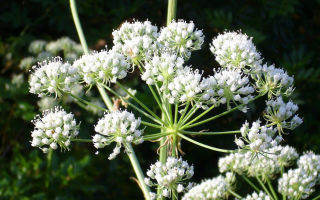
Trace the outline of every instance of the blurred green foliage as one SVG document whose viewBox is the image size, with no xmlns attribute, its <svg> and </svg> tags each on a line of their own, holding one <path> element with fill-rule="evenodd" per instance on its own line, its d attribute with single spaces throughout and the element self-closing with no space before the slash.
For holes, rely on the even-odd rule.
<svg viewBox="0 0 320 200">
<path fill-rule="evenodd" d="M 46 155 L 30 146 L 30 132 L 33 128 L 30 121 L 38 112 L 37 97 L 28 93 L 27 73 L 19 68 L 20 60 L 28 55 L 28 47 L 30 42 L 36 39 L 51 41 L 66 36 L 78 41 L 67 0 L 2 0 L 0 6 L 0 120 L 0 199 L 142 199 L 137 184 L 129 177 L 133 176 L 128 159 L 123 155 L 112 161 L 107 161 L 107 154 L 101 151 L 99 156 L 94 155 L 94 148 L 89 144 L 74 144 L 70 152 L 56 152 Z M 241 30 L 251 36 L 267 62 L 286 69 L 290 74 L 295 76 L 296 93 L 293 98 L 300 106 L 299 115 L 304 118 L 305 123 L 284 139 L 301 152 L 308 150 L 320 151 L 320 103 L 320 86 L 320 58 L 318 54 L 320 47 L 320 0 L 305 1 L 291 0 L 249 0 L 241 1 L 231 0 L 223 1 L 213 0 L 209 1 L 203 0 L 178 0 L 177 18 L 193 20 L 198 28 L 203 29 L 207 42 L 200 51 L 194 53 L 189 62 L 207 72 L 218 66 L 208 49 L 210 40 L 223 30 Z M 159 26 L 164 25 L 166 20 L 166 0 L 121 0 L 117 1 L 87 0 L 77 2 L 79 13 L 87 40 L 91 49 L 100 49 L 107 45 L 112 46 L 112 30 L 117 28 L 123 21 L 135 19 L 142 20 L 148 19 Z M 211 152 L 183 142 L 182 146 L 186 159 L 195 165 L 195 181 L 216 175 L 219 153 Z M 65 107 L 73 109 L 78 120 L 82 120 L 80 136 L 89 138 L 93 131 L 92 125 L 98 118 L 72 104 Z M 236 113 L 204 126 L 203 129 L 220 130 L 225 128 L 236 129 L 245 119 L 241 113 Z M 152 144 L 143 144 L 137 148 L 138 157 L 141 161 L 143 169 L 147 169 L 148 165 L 156 160 L 155 156 L 157 147 Z M 150 102 L 150 93 L 140 84 L 137 74 L 132 74 L 127 84 L 140 92 L 138 97 L 145 101 L 153 108 L 154 102 Z M 216 138 L 204 137 L 199 140 L 212 145 L 234 148 L 232 135 Z M 254 119 L 263 110 L 262 101 L 250 106 L 249 120 Z"/>
</svg>

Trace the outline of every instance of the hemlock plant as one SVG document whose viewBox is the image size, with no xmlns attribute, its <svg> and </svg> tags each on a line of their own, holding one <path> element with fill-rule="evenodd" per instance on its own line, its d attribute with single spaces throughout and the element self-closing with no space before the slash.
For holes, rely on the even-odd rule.
<svg viewBox="0 0 320 200">
<path fill-rule="evenodd" d="M 58 57 L 40 63 L 34 67 L 30 79 L 30 92 L 42 97 L 51 95 L 59 98 L 69 95 L 80 104 L 104 111 L 104 115 L 94 126 L 95 132 L 90 140 L 78 137 L 79 127 L 73 115 L 58 107 L 44 111 L 42 116 L 37 116 L 34 121 L 35 129 L 32 133 L 31 145 L 40 148 L 44 153 L 59 148 L 70 151 L 72 142 L 91 142 L 98 151 L 108 145 L 116 146 L 109 156 L 110 161 L 120 155 L 122 149 L 128 155 L 145 199 L 180 199 L 187 200 L 218 199 L 256 199 L 267 200 L 290 199 L 304 199 L 312 197 L 316 185 L 320 183 L 320 156 L 308 151 L 300 156 L 293 147 L 281 145 L 284 141 L 283 136 L 301 124 L 302 120 L 296 113 L 299 107 L 289 99 L 293 91 L 293 77 L 288 75 L 285 70 L 264 63 L 262 56 L 253 43 L 251 38 L 239 31 L 235 32 L 225 31 L 212 40 L 210 48 L 221 68 L 212 70 L 212 75 L 204 76 L 202 71 L 186 64 L 193 51 L 199 50 L 204 42 L 204 36 L 201 30 L 197 29 L 192 21 L 174 20 L 176 1 L 168 0 L 168 25 L 159 29 L 149 21 L 142 22 L 136 21 L 123 23 L 120 28 L 112 33 L 114 39 L 112 48 L 89 53 L 77 14 L 74 0 L 70 0 L 71 10 L 83 49 L 84 55 L 72 63 L 64 62 Z M 198 184 L 193 183 L 194 165 L 190 164 L 182 158 L 181 139 L 210 150 L 227 153 L 218 163 L 219 169 L 222 174 L 214 178 L 205 180 Z M 261 118 L 251 122 L 245 121 L 238 130 L 219 132 L 189 131 L 194 128 L 236 111 L 247 112 L 247 105 L 263 96 L 267 97 L 266 108 Z M 126 88 L 121 82 L 132 70 L 138 70 L 142 80 L 150 90 L 162 115 L 154 112 L 134 95 L 136 91 Z M 132 146 L 149 141 L 159 141 L 159 159 L 146 170 L 141 168 Z M 231 150 L 217 148 L 199 142 L 189 137 L 196 135 L 220 135 L 223 134 L 234 134 L 237 149 Z M 88 90 L 92 87 L 97 87 L 107 109 L 86 100 L 71 91 L 80 85 Z M 113 105 L 109 95 L 113 95 L 142 116 L 137 116 L 126 110 Z M 237 178 L 243 178 L 252 190 L 251 194 L 244 195 L 237 191 Z M 224 107 L 225 111 L 213 117 L 205 117 L 208 113 L 218 107 Z M 144 130 L 147 126 L 159 129 L 158 133 L 149 133 Z M 125 96 L 113 90 L 114 84 L 125 92 Z M 45 44 L 40 43 L 31 47 L 37 51 Z M 296 163 L 296 168 L 285 170 Z M 141 120 L 143 115 L 148 121 Z"/>
</svg>

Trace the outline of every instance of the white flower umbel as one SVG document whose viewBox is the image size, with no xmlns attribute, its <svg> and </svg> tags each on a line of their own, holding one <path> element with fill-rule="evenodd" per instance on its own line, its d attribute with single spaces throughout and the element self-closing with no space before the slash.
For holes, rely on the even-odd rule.
<svg viewBox="0 0 320 200">
<path fill-rule="evenodd" d="M 35 40 L 31 42 L 29 46 L 29 49 L 28 49 L 30 53 L 34 54 L 38 54 L 42 52 L 43 50 L 44 52 L 45 47 L 47 44 L 47 42 L 43 40 Z"/>
<path fill-rule="evenodd" d="M 161 29 L 159 39 L 158 37 L 158 41 L 162 46 L 163 44 L 164 48 L 170 51 L 177 52 L 179 56 L 181 56 L 187 59 L 191 56 L 191 52 L 195 50 L 199 50 L 201 47 L 204 41 L 204 36 L 201 30 L 197 30 L 195 27 L 194 23 L 192 21 L 188 23 L 182 20 L 178 20 L 180 21 L 172 21 L 168 26 Z"/>
<path fill-rule="evenodd" d="M 59 145 L 61 149 L 65 150 L 65 149 L 69 150 L 69 146 L 72 139 L 78 135 L 79 127 L 76 122 L 72 113 L 68 113 L 60 107 L 56 107 L 53 109 L 44 111 L 42 117 L 38 116 L 32 121 L 35 126 L 35 128 L 31 135 L 32 137 L 31 145 L 35 147 L 39 147 L 44 153 L 48 152 L 50 148 L 55 150 Z"/>
<path fill-rule="evenodd" d="M 294 81 L 293 77 L 289 76 L 286 71 L 282 70 L 284 69 L 277 68 L 273 65 L 268 66 L 267 64 L 262 65 L 264 66 L 259 66 L 252 70 L 251 73 L 252 78 L 255 80 L 256 87 L 257 89 L 260 93 L 264 93 L 268 92 L 268 97 L 284 95 L 288 96 L 289 95 L 293 92 L 293 81 Z"/>
<path fill-rule="evenodd" d="M 244 123 L 240 130 L 241 132 L 242 137 L 238 138 L 235 139 L 235 143 L 237 144 L 239 148 L 247 149 L 253 151 L 254 153 L 259 152 L 263 152 L 267 149 L 278 145 L 282 140 L 281 136 L 274 137 L 277 131 L 277 129 L 272 127 L 263 126 L 259 120 L 254 122 L 253 122 L 251 127 L 249 127 L 249 123 L 248 122 Z"/>
<path fill-rule="evenodd" d="M 194 70 L 190 67 L 185 67 L 178 70 L 175 76 L 168 84 L 168 88 L 164 91 L 164 96 L 169 99 L 168 100 L 170 104 L 179 103 L 179 102 L 183 103 L 188 102 L 197 102 L 200 97 L 201 89 L 200 84 L 202 76 L 202 74 L 198 71 L 200 70 Z"/>
<path fill-rule="evenodd" d="M 223 199 L 227 199 L 230 194 L 229 191 L 233 189 L 233 185 L 235 181 L 235 177 L 234 174 L 229 172 L 228 174 L 227 172 L 226 177 L 225 177 L 221 175 L 212 179 L 206 180 L 199 184 L 193 187 L 183 196 L 182 200 L 210 200 Z"/>
<path fill-rule="evenodd" d="M 112 34 L 113 36 L 114 50 L 121 52 L 125 55 L 134 60 L 139 60 L 146 57 L 148 54 L 152 53 L 152 49 L 154 48 L 154 43 L 158 37 L 157 26 L 152 25 L 150 21 L 141 22 L 137 21 L 131 23 L 127 22 L 123 23 L 118 30 L 114 30 Z"/>
<path fill-rule="evenodd" d="M 291 169 L 286 173 L 284 173 L 282 177 L 278 180 L 278 191 L 282 194 L 286 195 L 289 199 L 306 199 L 315 191 L 314 187 L 316 183 L 315 177 L 311 174 L 307 173 L 304 169 L 300 168 L 296 168 L 298 169 Z"/>
<path fill-rule="evenodd" d="M 98 122 L 95 127 L 95 130 L 98 134 L 93 135 L 93 141 L 95 148 L 99 149 L 104 147 L 114 142 L 117 144 L 113 151 L 109 156 L 110 160 L 115 158 L 120 152 L 122 145 L 129 152 L 127 145 L 131 143 L 139 144 L 143 142 L 142 134 L 142 130 L 138 129 L 141 122 L 140 118 L 136 119 L 134 115 L 127 111 L 113 111 L 109 113 L 106 113 Z"/>
<path fill-rule="evenodd" d="M 204 79 L 201 83 L 201 87 L 204 91 L 202 96 L 202 100 L 208 104 L 218 105 L 227 103 L 229 109 L 230 107 L 230 102 L 238 103 L 243 104 L 247 104 L 249 100 L 253 98 L 252 93 L 254 93 L 254 89 L 249 83 L 249 77 L 243 74 L 240 69 L 220 69 L 216 71 L 214 75 Z M 244 108 L 243 111 L 247 111 Z"/>
<path fill-rule="evenodd" d="M 246 35 L 239 32 L 226 32 L 219 35 L 213 39 L 212 44 L 210 48 L 211 51 L 215 56 L 216 61 L 223 67 L 236 68 L 244 68 L 247 66 L 254 68 L 260 65 L 262 61 L 260 53 L 257 50 L 255 46 L 252 41 L 252 38 L 250 38 Z"/>
<path fill-rule="evenodd" d="M 244 198 L 241 200 L 272 200 L 273 198 L 261 191 L 259 193 L 253 192 L 252 194 L 248 195 Z"/>
<path fill-rule="evenodd" d="M 320 180 L 320 155 L 317 155 L 312 152 L 308 152 L 306 153 L 300 157 L 297 163 L 298 167 L 301 168 L 309 174 L 313 176 L 314 176 L 314 178 L 319 184 Z"/>
<path fill-rule="evenodd" d="M 61 96 L 65 92 L 70 92 L 73 87 L 75 86 L 79 79 L 78 71 L 76 67 L 72 66 L 68 63 L 63 63 L 61 57 L 56 57 L 50 61 L 46 61 L 39 63 L 39 67 L 34 66 L 34 70 L 31 75 L 29 82 L 30 88 L 29 92 L 36 94 L 40 97 L 47 95 L 54 94 L 57 96 Z"/>
<path fill-rule="evenodd" d="M 168 157 L 166 163 L 162 163 L 158 160 L 156 163 L 151 165 L 149 170 L 147 172 L 147 176 L 150 178 L 145 178 L 145 183 L 150 186 L 159 186 L 162 190 L 161 196 L 166 197 L 171 197 L 173 190 L 179 193 L 186 191 L 192 187 L 192 185 L 190 182 L 187 186 L 186 181 L 192 177 L 194 173 L 194 168 L 180 158 L 179 159 L 172 157 Z"/>
<path fill-rule="evenodd" d="M 60 52 L 63 52 L 65 57 L 70 57 L 70 53 L 72 53 L 78 56 L 84 53 L 83 52 L 81 45 L 77 43 L 68 37 L 63 37 L 61 38 L 57 39 L 59 40 L 49 42 L 46 46 L 46 51 L 50 52 L 52 54 L 56 55 Z"/>
<path fill-rule="evenodd" d="M 111 50 L 109 51 L 104 51 L 96 52 L 89 54 L 84 55 L 79 59 L 74 62 L 73 66 L 79 69 L 81 76 L 86 84 L 91 85 L 99 83 L 103 83 L 103 84 L 111 82 L 115 82 L 119 79 L 122 79 L 127 76 L 128 71 L 130 66 L 126 59 L 124 55 L 123 55 Z"/>
<path fill-rule="evenodd" d="M 168 53 L 166 52 L 162 52 L 160 56 L 159 55 L 155 55 L 151 60 L 144 65 L 144 70 L 145 70 L 141 76 L 142 80 L 147 81 L 145 82 L 149 85 L 154 84 L 155 80 L 157 82 L 162 82 L 162 85 L 160 89 L 163 91 L 163 90 L 167 88 L 168 82 L 172 80 L 172 79 L 175 75 L 177 70 L 182 68 L 184 63 L 184 62 L 183 58 L 176 56 L 178 55 Z"/>
<path fill-rule="evenodd" d="M 265 119 L 269 122 L 270 125 L 276 125 L 281 134 L 283 132 L 283 128 L 292 130 L 293 129 L 294 129 L 302 123 L 302 119 L 297 115 L 295 115 L 299 107 L 290 100 L 289 102 L 285 103 L 282 98 L 281 96 L 277 98 L 276 99 L 267 101 L 266 103 L 267 107 L 265 112 L 264 115 Z"/>
<path fill-rule="evenodd" d="M 292 165 L 294 160 L 298 157 L 298 155 L 294 148 L 288 146 L 282 147 L 284 146 L 276 146 L 269 149 L 266 149 L 263 153 L 255 154 L 249 151 L 241 152 L 234 153 L 219 159 L 219 163 L 218 164 L 220 172 L 224 172 L 231 171 L 237 173 L 241 175 L 246 175 L 250 177 L 261 177 L 264 179 L 268 178 L 273 179 L 280 173 L 281 168 L 286 167 Z"/>
</svg>

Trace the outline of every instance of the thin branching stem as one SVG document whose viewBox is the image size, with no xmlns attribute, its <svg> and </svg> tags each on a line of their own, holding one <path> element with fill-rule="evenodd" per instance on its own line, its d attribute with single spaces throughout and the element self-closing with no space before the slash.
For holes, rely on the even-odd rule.
<svg viewBox="0 0 320 200">
<path fill-rule="evenodd" d="M 184 134 L 195 135 L 222 135 L 235 134 L 240 133 L 240 130 L 232 131 L 215 132 L 195 132 L 187 131 L 181 130 L 183 131 L 179 131 Z"/>
</svg>

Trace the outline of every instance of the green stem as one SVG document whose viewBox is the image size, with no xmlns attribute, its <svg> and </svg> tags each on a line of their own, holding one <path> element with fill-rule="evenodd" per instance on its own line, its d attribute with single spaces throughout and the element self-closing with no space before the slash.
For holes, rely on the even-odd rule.
<svg viewBox="0 0 320 200">
<path fill-rule="evenodd" d="M 90 142 L 91 144 L 92 140 L 90 139 L 86 139 L 74 138 L 76 139 L 71 139 L 72 142 Z"/>
<path fill-rule="evenodd" d="M 254 190 L 259 193 L 261 191 L 257 188 L 259 187 L 254 186 L 256 185 L 249 180 L 251 179 L 249 179 L 243 175 L 240 176 L 254 189 Z"/>
<path fill-rule="evenodd" d="M 165 122 L 162 121 L 160 123 L 160 121 L 151 116 L 151 115 L 140 109 L 138 107 L 131 103 L 127 100 L 121 96 L 113 90 L 110 88 L 104 85 L 102 86 L 109 91 L 117 97 L 125 102 L 133 108 L 137 110 L 139 112 L 152 120 L 157 123 L 161 125 Z"/>
<path fill-rule="evenodd" d="M 240 130 L 235 131 L 231 131 L 217 132 L 195 132 L 187 131 L 181 130 L 183 131 L 179 131 L 184 134 L 195 135 L 222 135 L 231 134 L 235 134 L 240 133 Z"/>
<path fill-rule="evenodd" d="M 174 122 L 175 126 L 177 124 L 178 114 L 178 104 L 176 103 L 175 105 L 175 109 Z"/>
<path fill-rule="evenodd" d="M 109 97 L 104 89 L 101 85 L 97 85 L 98 91 L 99 89 L 100 94 L 102 97 L 105 104 L 109 110 L 110 112 L 114 110 L 113 104 Z"/>
<path fill-rule="evenodd" d="M 127 90 L 123 85 L 118 82 L 116 84 L 123 90 L 134 100 L 140 105 L 148 112 L 154 117 L 160 121 L 162 120 L 153 112 L 144 104 L 138 99 Z"/>
<path fill-rule="evenodd" d="M 275 192 L 271 183 L 271 182 L 269 178 L 267 178 L 267 182 L 268 186 L 271 191 L 272 194 L 275 200 L 278 200 L 278 197 Z"/>
<path fill-rule="evenodd" d="M 90 102 L 85 100 L 70 93 L 69 94 L 69 95 L 81 103 L 84 103 L 85 104 L 93 107 L 103 111 L 107 111 L 106 109 L 96 105 Z"/>
<path fill-rule="evenodd" d="M 163 128 L 161 126 L 147 122 L 143 121 L 141 121 L 141 124 L 148 126 L 149 126 L 160 129 Z"/>
<path fill-rule="evenodd" d="M 319 195 L 313 198 L 312 200 L 316 200 L 320 199 L 320 193 Z"/>
<path fill-rule="evenodd" d="M 203 116 L 212 110 L 215 106 L 214 105 L 212 106 L 208 109 L 202 113 L 192 120 L 183 126 L 187 126 L 195 122 Z"/>
<path fill-rule="evenodd" d="M 220 152 L 227 153 L 231 153 L 235 152 L 234 150 L 230 150 L 222 149 L 210 146 L 196 141 L 188 137 L 187 137 L 180 133 L 177 133 L 177 135 L 178 135 L 182 138 L 190 142 L 202 147 L 215 151 Z"/>
<path fill-rule="evenodd" d="M 179 119 L 177 124 L 180 125 L 180 124 L 187 112 L 190 105 L 190 102 L 187 102 L 187 103 Z"/>
<path fill-rule="evenodd" d="M 217 115 L 210 118 L 204 120 L 197 123 L 192 124 L 187 126 L 188 125 L 183 126 L 182 129 L 185 129 L 197 126 L 205 123 L 211 121 L 228 114 L 237 110 L 241 107 L 244 106 L 248 105 L 246 104 L 242 104 L 240 105 L 235 107 L 231 109 Z M 247 103 L 249 103 L 263 96 L 265 94 L 260 94 L 262 95 L 259 95 L 252 99 Z"/>
<path fill-rule="evenodd" d="M 150 134 L 143 136 L 144 141 L 145 140 L 155 140 L 171 134 L 174 132 L 161 132 L 159 133 L 154 134 Z"/>
<path fill-rule="evenodd" d="M 86 54 L 88 54 L 88 48 L 85 37 L 84 36 L 80 21 L 78 16 L 75 0 L 70 0 L 70 6 L 73 19 L 73 20 L 75 24 L 76 28 L 80 41 L 80 42 L 85 53 Z"/>
<path fill-rule="evenodd" d="M 273 197 L 264 184 L 261 179 L 257 176 L 256 177 L 256 178 L 263 189 L 270 197 L 272 200 L 273 198 Z"/>
<path fill-rule="evenodd" d="M 146 200 L 150 200 L 150 188 L 146 186 L 146 184 L 144 182 L 144 176 L 139 163 L 136 156 L 134 151 L 131 145 L 132 144 L 127 144 L 128 150 L 127 154 L 129 158 L 134 170 L 140 184 L 141 189 L 143 192 L 144 196 Z"/>
<path fill-rule="evenodd" d="M 231 194 L 237 198 L 242 199 L 242 197 L 238 194 L 232 190 L 228 189 L 230 190 L 228 190 L 230 194 Z"/>
<path fill-rule="evenodd" d="M 163 113 L 166 113 L 166 117 L 169 121 L 169 114 L 165 112 L 164 107 L 163 109 L 163 105 L 160 101 L 158 97 L 153 89 L 151 85 L 148 85 L 149 88 L 158 104 L 158 105 Z"/>
<path fill-rule="evenodd" d="M 172 21 L 172 20 L 176 18 L 176 12 L 177 4 L 177 0 L 168 0 L 168 4 L 167 19 L 167 25 L 169 25 Z"/>
<path fill-rule="evenodd" d="M 184 118 L 184 119 L 181 120 L 180 124 L 178 124 L 179 126 L 184 125 L 184 123 L 188 121 L 197 111 L 199 108 L 195 106 L 191 108 L 189 112 L 188 112 Z M 182 126 L 181 129 L 184 129 L 185 126 Z"/>
</svg>

